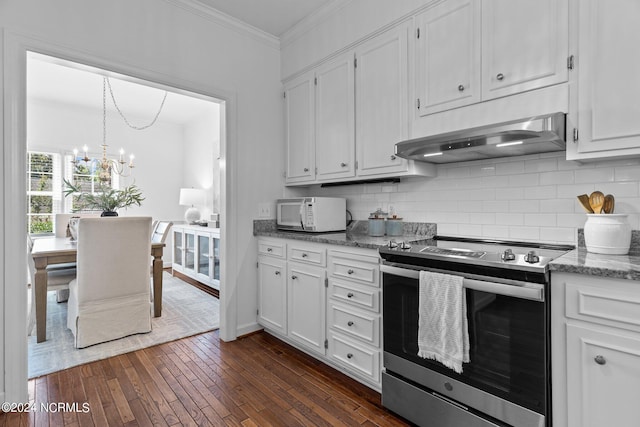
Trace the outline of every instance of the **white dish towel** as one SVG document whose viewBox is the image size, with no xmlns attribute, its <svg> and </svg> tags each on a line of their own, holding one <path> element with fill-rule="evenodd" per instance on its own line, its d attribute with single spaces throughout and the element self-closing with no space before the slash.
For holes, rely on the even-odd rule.
<svg viewBox="0 0 640 427">
<path fill-rule="evenodd" d="M 419 282 L 419 298 L 418 357 L 433 359 L 458 373 L 462 373 L 462 362 L 469 363 L 469 341 L 466 302 L 466 293 L 464 289 L 462 277 L 425 271 L 421 271 Z"/>
</svg>

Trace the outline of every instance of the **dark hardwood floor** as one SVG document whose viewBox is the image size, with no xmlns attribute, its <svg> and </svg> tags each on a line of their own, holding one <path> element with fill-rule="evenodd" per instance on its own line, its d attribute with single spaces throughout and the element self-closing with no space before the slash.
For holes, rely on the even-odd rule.
<svg viewBox="0 0 640 427">
<path fill-rule="evenodd" d="M 64 370 L 29 381 L 30 399 L 37 411 L 25 413 L 5 413 L 0 415 L 0 426 L 151 426 L 207 425 L 220 426 L 326 426 L 349 425 L 380 426 L 404 426 L 409 425 L 381 407 L 379 394 L 322 363 L 263 332 L 250 335 L 229 343 L 219 341 L 218 330 Z M 41 409 L 42 402 L 49 408 L 48 412 Z M 66 409 L 58 405 L 68 403 Z"/>
</svg>

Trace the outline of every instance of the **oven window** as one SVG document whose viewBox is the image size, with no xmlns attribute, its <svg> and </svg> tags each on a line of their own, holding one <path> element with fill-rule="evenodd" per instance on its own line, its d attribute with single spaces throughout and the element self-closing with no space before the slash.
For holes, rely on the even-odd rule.
<svg viewBox="0 0 640 427">
<path fill-rule="evenodd" d="M 463 374 L 458 374 L 435 361 L 418 357 L 418 285 L 416 281 L 384 273 L 383 327 L 384 331 L 384 350 L 505 399 L 545 415 L 545 396 L 546 380 L 545 315 L 543 303 L 466 289 L 470 347 L 470 363 L 463 364 Z"/>
</svg>

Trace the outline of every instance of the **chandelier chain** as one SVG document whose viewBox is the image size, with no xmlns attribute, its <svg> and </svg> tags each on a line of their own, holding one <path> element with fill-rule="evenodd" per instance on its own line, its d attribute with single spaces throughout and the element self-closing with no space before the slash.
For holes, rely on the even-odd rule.
<svg viewBox="0 0 640 427">
<path fill-rule="evenodd" d="M 131 128 L 137 130 L 143 130 L 148 128 L 154 125 L 158 118 L 162 110 L 166 100 L 168 91 L 166 91 L 157 113 L 153 119 L 150 123 L 144 126 L 138 126 L 132 125 L 122 112 L 117 103 L 108 77 L 104 77 L 104 81 L 105 81 L 109 88 L 110 95 L 115 107 L 119 114 L 127 125 Z M 107 96 L 102 96 L 104 100 Z M 106 106 L 104 106 L 105 110 L 106 112 Z M 104 84 L 103 86 L 103 92 L 104 90 Z"/>
</svg>

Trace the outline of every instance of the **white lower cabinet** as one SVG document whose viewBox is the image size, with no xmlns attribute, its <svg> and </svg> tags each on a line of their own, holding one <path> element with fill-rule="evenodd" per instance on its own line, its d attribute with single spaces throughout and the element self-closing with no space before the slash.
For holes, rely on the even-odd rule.
<svg viewBox="0 0 640 427">
<path fill-rule="evenodd" d="M 325 303 L 325 268 L 305 265 L 289 261 L 287 282 L 288 332 L 288 336 L 298 343 L 320 354 L 325 354 L 325 318 L 326 314 Z"/>
<path fill-rule="evenodd" d="M 566 273 L 552 273 L 552 345 L 553 425 L 572 427 L 592 427 L 607 426 L 626 427 L 637 426 L 640 419 L 640 331 L 640 281 L 604 278 Z"/>
<path fill-rule="evenodd" d="M 377 251 L 370 249 L 354 248 L 273 238 L 260 238 L 258 242 L 259 294 L 258 322 L 275 335 L 374 389 L 380 391 L 382 360 L 381 354 L 382 340 L 381 336 L 382 320 L 380 309 L 381 299 L 379 261 Z"/>
</svg>

